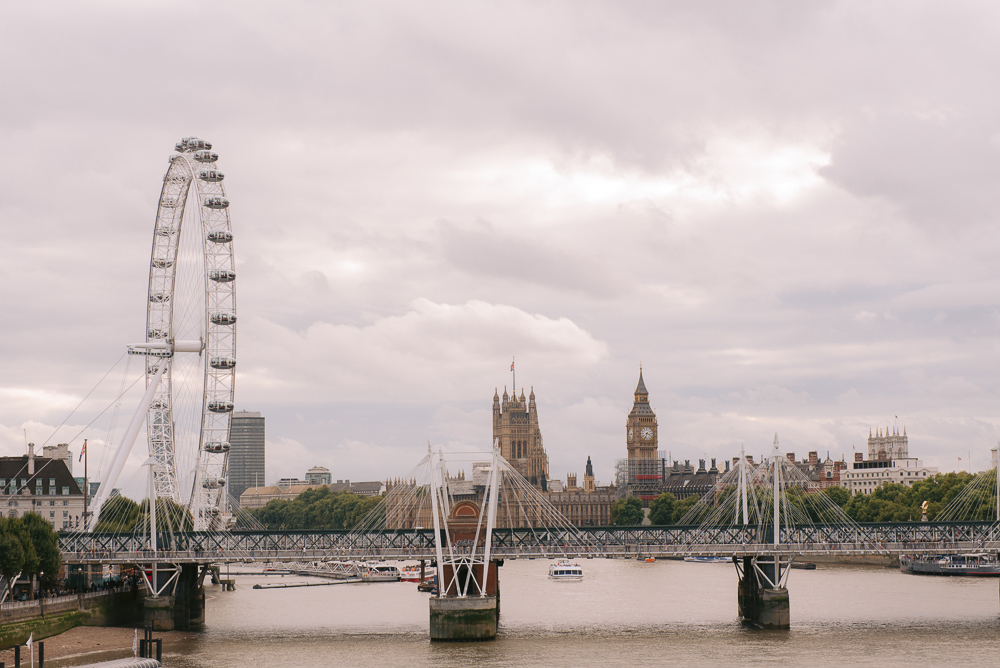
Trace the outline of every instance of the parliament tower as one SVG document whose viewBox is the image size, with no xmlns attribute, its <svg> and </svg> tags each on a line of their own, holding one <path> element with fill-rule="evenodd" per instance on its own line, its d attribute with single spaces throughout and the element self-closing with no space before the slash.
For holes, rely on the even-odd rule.
<svg viewBox="0 0 1000 668">
<path fill-rule="evenodd" d="M 548 459 L 543 446 L 539 425 L 534 392 L 533 387 L 526 402 L 523 390 L 520 396 L 508 396 L 506 387 L 502 398 L 495 392 L 493 403 L 493 441 L 499 440 L 501 456 L 509 462 L 533 485 L 540 488 L 547 486 L 548 472 Z"/>
<path fill-rule="evenodd" d="M 644 384 L 641 367 L 640 376 L 634 395 L 634 405 L 627 419 L 626 428 L 628 459 L 647 460 L 655 460 L 657 456 L 657 423 L 655 414 L 649 404 L 648 392 Z"/>
</svg>

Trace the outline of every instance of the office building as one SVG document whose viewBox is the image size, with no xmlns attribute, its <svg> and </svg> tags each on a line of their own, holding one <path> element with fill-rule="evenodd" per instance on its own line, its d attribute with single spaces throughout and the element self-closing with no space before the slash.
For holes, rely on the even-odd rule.
<svg viewBox="0 0 1000 668">
<path fill-rule="evenodd" d="M 230 450 L 228 468 L 228 492 L 232 499 L 239 499 L 243 492 L 249 488 L 263 486 L 265 482 L 265 419 L 259 412 L 237 411 L 232 414 L 230 429 Z"/>
</svg>

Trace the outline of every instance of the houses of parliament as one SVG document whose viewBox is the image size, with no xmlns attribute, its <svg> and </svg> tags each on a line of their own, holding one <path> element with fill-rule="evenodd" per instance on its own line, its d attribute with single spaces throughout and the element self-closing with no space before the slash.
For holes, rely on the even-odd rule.
<svg viewBox="0 0 1000 668">
<path fill-rule="evenodd" d="M 594 476 L 591 458 L 588 454 L 581 486 L 576 473 L 567 473 L 565 481 L 550 478 L 548 457 L 545 451 L 540 425 L 535 393 L 532 387 L 526 400 L 523 389 L 520 395 L 509 395 L 505 387 L 502 397 L 495 389 L 492 414 L 494 442 L 499 442 L 500 454 L 518 470 L 529 482 L 545 495 L 553 506 L 576 525 L 610 525 L 611 506 L 618 497 L 619 489 L 613 484 L 598 487 Z M 640 370 L 639 379 L 634 395 L 633 407 L 626 420 L 626 437 L 627 461 L 634 462 L 633 467 L 652 468 L 660 464 L 657 452 L 657 423 L 655 414 L 649 404 L 649 396 Z"/>
</svg>

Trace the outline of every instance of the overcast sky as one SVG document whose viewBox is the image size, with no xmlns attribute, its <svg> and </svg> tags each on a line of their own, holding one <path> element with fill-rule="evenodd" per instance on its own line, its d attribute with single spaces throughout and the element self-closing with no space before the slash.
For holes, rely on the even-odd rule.
<svg viewBox="0 0 1000 668">
<path fill-rule="evenodd" d="M 336 479 L 368 480 L 406 474 L 431 444 L 489 448 L 493 389 L 511 389 L 510 358 L 517 356 L 517 390 L 534 388 L 552 478 L 582 471 L 589 455 L 600 483 L 612 481 L 614 461 L 625 455 L 625 425 L 641 363 L 659 425 L 660 448 L 680 460 L 768 452 L 776 431 L 783 451 L 849 457 L 865 447 L 869 429 L 906 425 L 912 455 L 944 470 L 985 467 L 1000 433 L 1000 267 L 1000 196 L 1000 5 L 988 2 L 418 2 L 107 2 L 5 2 L 0 7 L 0 230 L 0 454 L 22 454 L 26 443 L 88 438 L 98 452 L 125 429 L 97 418 L 122 383 L 121 364 L 75 414 L 71 413 L 133 341 L 143 340 L 150 245 L 161 180 L 175 141 L 192 134 L 213 141 L 231 204 L 238 278 L 237 408 L 262 411 L 267 420 L 267 480 L 327 465 Z"/>
</svg>

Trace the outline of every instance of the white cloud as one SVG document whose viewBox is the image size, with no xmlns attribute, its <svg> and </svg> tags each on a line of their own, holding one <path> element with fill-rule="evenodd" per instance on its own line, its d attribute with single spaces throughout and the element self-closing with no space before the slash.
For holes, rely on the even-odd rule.
<svg viewBox="0 0 1000 668">
<path fill-rule="evenodd" d="M 943 14 L 934 4 L 719 4 L 679 8 L 671 4 L 555 3 L 510 5 L 374 2 L 355 7 L 298 2 L 283 7 L 254 3 L 6 3 L 0 11 L 0 56 L 19 65 L 7 72 L 0 136 L 10 159 L 0 165 L 0 310 L 5 315 L 0 347 L 0 448 L 21 452 L 24 426 L 49 434 L 144 329 L 150 233 L 166 157 L 179 136 L 198 132 L 216 144 L 235 223 L 239 313 L 237 402 L 263 410 L 281 471 L 328 461 L 336 477 L 371 478 L 407 471 L 429 438 L 449 445 L 477 442 L 490 432 L 485 414 L 494 388 L 509 382 L 509 356 L 518 355 L 518 385 L 535 385 L 555 475 L 581 470 L 588 452 L 607 481 L 641 360 L 661 416 L 662 447 L 680 458 L 723 457 L 743 440 L 765 448 L 776 430 L 795 452 L 849 446 L 886 415 L 908 412 L 915 452 L 949 462 L 956 448 L 989 448 L 996 439 L 997 280 L 995 259 L 1000 248 L 991 184 L 999 177 L 1000 94 L 994 85 L 996 7 L 961 3 Z M 84 427 L 115 398 L 119 370 L 68 423 Z M 206 59 L 193 25 L 213 25 L 210 64 Z"/>
</svg>

